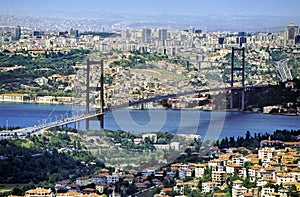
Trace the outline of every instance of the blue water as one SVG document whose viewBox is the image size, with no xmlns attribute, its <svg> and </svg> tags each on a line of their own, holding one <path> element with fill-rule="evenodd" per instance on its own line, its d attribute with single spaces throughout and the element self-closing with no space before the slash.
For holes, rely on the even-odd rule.
<svg viewBox="0 0 300 197">
<path fill-rule="evenodd" d="M 278 129 L 285 129 L 289 130 L 296 129 L 300 129 L 300 116 L 294 116 L 272 115 L 253 113 L 231 112 L 212 112 L 192 110 L 117 110 L 119 111 L 107 112 L 105 115 L 105 120 L 104 124 L 106 129 L 114 130 L 119 129 L 139 132 L 162 131 L 176 133 L 184 133 L 199 134 L 203 137 L 215 139 L 216 137 L 235 136 L 244 135 L 246 131 L 261 133 L 269 132 L 270 133 Z M 76 114 L 84 113 L 84 108 L 70 105 L 27 104 L 17 103 L 0 103 L 0 126 L 5 127 L 8 121 L 8 126 L 15 126 L 26 127 L 40 124 L 44 122 L 54 121 L 62 118 L 66 118 Z M 94 121 L 90 123 L 92 129 L 98 129 L 100 125 L 98 121 Z M 85 128 L 84 126 L 85 122 L 80 122 L 82 123 L 69 125 L 73 127 Z"/>
</svg>

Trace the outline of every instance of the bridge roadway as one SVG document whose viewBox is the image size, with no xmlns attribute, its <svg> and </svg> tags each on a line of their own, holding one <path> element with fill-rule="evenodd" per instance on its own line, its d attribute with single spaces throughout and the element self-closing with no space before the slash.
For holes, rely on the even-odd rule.
<svg viewBox="0 0 300 197">
<path fill-rule="evenodd" d="M 0 134 L 0 139 L 3 138 L 7 137 L 8 138 L 12 137 L 13 135 L 17 135 L 20 137 L 26 137 L 28 133 L 29 134 L 39 134 L 44 130 L 59 126 L 65 125 L 80 121 L 92 118 L 102 114 L 100 112 L 94 111 L 87 114 L 85 114 L 73 116 L 69 118 L 65 118 L 60 120 L 43 124 L 37 126 L 33 126 L 19 129 L 11 131 L 1 131 Z"/>
<path fill-rule="evenodd" d="M 42 132 L 44 130 L 59 126 L 65 125 L 84 120 L 93 118 L 99 115 L 104 115 L 97 111 L 93 111 L 88 114 L 85 114 L 73 116 L 69 118 L 67 118 L 53 122 L 51 122 L 37 126 L 33 126 L 16 130 L 10 131 L 1 131 L 0 134 L 0 139 L 3 138 L 10 138 L 14 135 L 16 134 L 20 137 L 26 137 L 27 134 L 38 134 Z M 218 88 L 217 88 L 198 90 L 193 90 L 184 92 L 180 92 L 176 94 L 160 95 L 151 98 L 139 100 L 140 101 L 135 101 L 119 105 L 106 109 L 105 111 L 109 111 L 133 106 L 150 102 L 152 102 L 175 97 L 189 95 L 197 93 L 200 93 L 216 91 L 226 91 L 231 89 L 230 87 L 226 88 L 222 87 Z M 270 85 L 254 85 L 252 86 L 239 87 L 235 87 L 232 89 L 237 90 L 246 89 L 259 88 L 266 87 Z"/>
<path fill-rule="evenodd" d="M 184 92 L 180 92 L 176 94 L 160 95 L 159 95 L 155 97 L 144 99 L 123 104 L 111 107 L 107 111 L 115 109 L 124 108 L 146 103 L 151 102 L 157 101 L 165 99 L 172 98 L 180 96 L 184 96 L 194 94 L 207 92 L 222 91 L 227 91 L 231 89 L 231 87 L 221 87 L 219 88 L 215 88 L 199 90 L 193 90 Z M 270 85 L 250 85 L 252 86 L 247 86 L 243 87 L 241 86 L 233 87 L 234 90 L 249 89 L 257 88 L 261 88 L 269 86 Z"/>
</svg>

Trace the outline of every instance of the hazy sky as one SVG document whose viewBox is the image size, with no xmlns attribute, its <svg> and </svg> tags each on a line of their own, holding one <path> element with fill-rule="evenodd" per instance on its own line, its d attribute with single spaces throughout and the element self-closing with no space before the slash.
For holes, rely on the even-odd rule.
<svg viewBox="0 0 300 197">
<path fill-rule="evenodd" d="M 9 11 L 30 12 L 32 13 L 46 11 L 93 11 L 117 13 L 158 14 L 181 15 L 196 15 L 200 16 L 205 15 L 271 15 L 300 16 L 299 7 L 300 9 L 300 0 L 146 0 L 79 0 L 81 1 L 73 0 L 0 0 L 0 11 Z"/>
</svg>

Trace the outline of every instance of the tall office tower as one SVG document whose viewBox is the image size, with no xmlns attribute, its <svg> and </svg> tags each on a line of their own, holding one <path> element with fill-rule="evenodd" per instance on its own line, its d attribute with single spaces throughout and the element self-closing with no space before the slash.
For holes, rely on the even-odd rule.
<svg viewBox="0 0 300 197">
<path fill-rule="evenodd" d="M 189 33 L 195 33 L 195 28 L 192 26 L 190 26 L 188 30 Z"/>
<path fill-rule="evenodd" d="M 152 39 L 151 34 L 151 29 L 150 29 L 146 28 L 148 29 L 143 29 L 142 36 L 143 42 L 146 43 L 150 43 Z"/>
<path fill-rule="evenodd" d="M 159 40 L 161 40 L 162 41 L 167 39 L 167 29 L 159 29 Z"/>
<path fill-rule="evenodd" d="M 14 41 L 15 40 L 19 40 L 21 36 L 21 27 L 19 26 L 18 25 L 15 29 Z"/>
<path fill-rule="evenodd" d="M 223 37 L 219 37 L 218 40 L 218 44 L 222 44 L 220 45 L 224 44 L 225 38 Z"/>
<path fill-rule="evenodd" d="M 130 38 L 130 34 L 128 29 L 126 29 L 122 31 L 121 34 L 122 39 L 126 39 Z"/>
<path fill-rule="evenodd" d="M 284 36 L 287 43 L 288 44 L 294 44 L 295 42 L 295 38 L 298 33 L 298 26 L 294 25 L 293 23 L 289 23 L 286 27 L 285 29 L 285 33 Z"/>
</svg>

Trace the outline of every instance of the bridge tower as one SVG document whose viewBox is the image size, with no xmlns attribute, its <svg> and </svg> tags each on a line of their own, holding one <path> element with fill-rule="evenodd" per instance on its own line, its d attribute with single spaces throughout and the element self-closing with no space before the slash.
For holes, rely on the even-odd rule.
<svg viewBox="0 0 300 197">
<path fill-rule="evenodd" d="M 100 104 L 100 109 L 99 114 L 97 117 L 97 118 L 100 122 L 100 129 L 103 129 L 104 127 L 104 104 L 105 106 L 104 99 L 104 72 L 103 65 L 104 63 L 102 58 L 100 61 L 96 61 L 88 59 L 87 60 L 87 65 L 86 84 L 86 114 L 89 114 L 90 112 L 90 105 L 89 107 L 90 101 L 90 92 L 93 88 L 94 91 L 94 89 L 99 92 Z M 100 64 L 100 84 L 95 87 L 90 87 L 90 65 L 92 64 Z M 86 119 L 86 129 L 89 129 L 89 119 Z"/>
<path fill-rule="evenodd" d="M 232 111 L 233 107 L 233 93 L 235 88 L 234 87 L 234 72 L 236 71 L 241 72 L 242 78 L 241 99 L 241 103 L 239 103 L 239 109 L 244 110 L 245 108 L 245 70 L 245 48 L 236 48 L 232 47 L 231 62 L 231 85 L 230 104 L 230 108 Z M 240 51 L 242 52 L 242 65 L 235 65 L 235 52 L 237 52 Z"/>
</svg>

